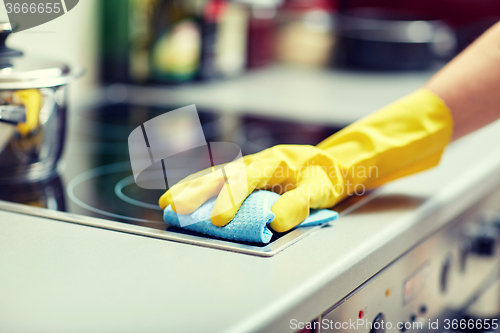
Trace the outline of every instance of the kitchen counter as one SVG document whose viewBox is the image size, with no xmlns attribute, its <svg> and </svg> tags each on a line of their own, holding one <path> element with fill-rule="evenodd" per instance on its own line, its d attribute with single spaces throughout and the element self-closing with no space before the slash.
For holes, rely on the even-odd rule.
<svg viewBox="0 0 500 333">
<path fill-rule="evenodd" d="M 496 123 L 452 145 L 438 168 L 385 186 L 373 193 L 358 207 L 335 222 L 315 232 L 270 259 L 134 235 L 8 212 L 0 212 L 0 326 L 4 332 L 204 332 L 289 331 L 289 320 L 307 321 L 319 315 L 404 252 L 416 244 L 462 210 L 479 195 L 499 185 L 500 154 L 497 147 L 491 143 L 500 141 L 500 124 Z"/>
<path fill-rule="evenodd" d="M 283 66 L 277 66 L 253 71 L 240 77 L 200 84 L 182 85 L 175 87 L 152 87 L 126 86 L 119 84 L 110 86 L 106 94 L 111 100 L 120 101 L 126 99 L 130 102 L 142 105 L 156 105 L 175 104 L 184 105 L 195 104 L 199 107 L 214 108 L 227 113 L 263 115 L 305 122 L 326 122 L 333 125 L 346 125 L 406 95 L 423 86 L 437 70 L 435 69 L 417 72 L 372 72 L 331 70 L 327 71 Z"/>
<path fill-rule="evenodd" d="M 500 141 L 500 123 L 496 123 L 451 145 L 438 168 L 384 186 L 351 205 L 347 203 L 340 219 L 314 232 L 272 257 L 266 258 L 131 234 L 0 210 L 0 326 L 2 332 L 282 332 L 290 331 L 290 320 L 307 321 L 319 316 L 372 276 L 441 227 L 482 195 L 498 187 L 500 182 L 500 149 L 495 143 Z M 318 92 L 322 97 L 311 109 L 312 119 L 337 123 L 349 123 L 378 107 L 419 87 L 430 74 L 409 77 L 393 94 L 368 97 L 362 99 L 338 98 L 341 109 L 353 107 L 336 118 L 329 114 L 327 91 Z M 196 88 L 187 88 L 172 101 L 177 90 L 167 90 L 165 95 L 154 94 L 158 100 L 151 99 L 137 87 L 128 87 L 124 94 L 138 103 L 184 102 L 196 94 Z M 256 112 L 284 116 L 288 106 L 293 110 L 287 116 L 298 119 L 306 115 L 300 112 L 305 106 L 287 102 L 268 112 L 274 98 L 270 95 L 255 104 Z M 228 102 L 231 112 L 244 112 L 244 102 L 252 98 L 241 95 L 246 83 L 234 83 L 240 97 Z M 193 101 L 207 107 L 216 106 L 217 101 L 206 94 Z M 314 100 L 314 86 L 309 85 L 308 101 Z M 395 84 L 382 85 L 385 93 Z M 223 91 L 225 82 L 215 87 Z M 301 86 L 299 80 L 290 85 Z"/>
</svg>

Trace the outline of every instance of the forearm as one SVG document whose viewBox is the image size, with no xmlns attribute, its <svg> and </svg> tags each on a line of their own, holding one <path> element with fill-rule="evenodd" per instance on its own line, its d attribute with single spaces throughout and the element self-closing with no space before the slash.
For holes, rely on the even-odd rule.
<svg viewBox="0 0 500 333">
<path fill-rule="evenodd" d="M 500 118 L 500 22 L 491 28 L 454 59 L 435 75 L 424 87 L 435 93 L 443 99 L 451 111 L 454 121 L 454 130 L 453 139 L 459 138 Z"/>
</svg>

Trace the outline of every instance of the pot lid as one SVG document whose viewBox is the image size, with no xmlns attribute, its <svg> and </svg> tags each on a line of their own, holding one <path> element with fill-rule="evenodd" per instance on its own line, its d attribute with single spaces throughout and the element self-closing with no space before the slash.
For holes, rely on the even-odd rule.
<svg viewBox="0 0 500 333">
<path fill-rule="evenodd" d="M 83 70 L 72 70 L 64 63 L 54 60 L 49 60 L 41 58 L 35 58 L 24 55 L 23 52 L 6 47 L 6 40 L 12 31 L 10 23 L 0 23 L 0 89 L 23 89 L 49 87 L 64 85 L 75 79 L 82 74 Z"/>
</svg>

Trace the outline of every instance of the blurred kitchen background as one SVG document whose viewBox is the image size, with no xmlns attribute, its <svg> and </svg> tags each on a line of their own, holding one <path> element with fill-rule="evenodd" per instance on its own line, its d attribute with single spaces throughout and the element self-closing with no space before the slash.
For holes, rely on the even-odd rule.
<svg viewBox="0 0 500 333">
<path fill-rule="evenodd" d="M 286 129 L 287 137 L 271 139 L 245 152 L 251 152 L 278 142 L 295 143 L 315 143 L 330 134 L 312 135 L 320 130 L 317 124 L 340 128 L 420 87 L 444 64 L 500 18 L 500 2 L 494 0 L 234 0 L 81 0 L 75 9 L 55 20 L 29 30 L 13 34 L 7 42 L 11 47 L 23 50 L 27 55 L 64 60 L 72 66 L 84 66 L 86 75 L 72 84 L 70 90 L 70 110 L 101 101 L 168 108 L 192 104 L 228 115 L 256 115 L 267 118 L 265 123 L 256 121 L 249 136 L 262 137 Z M 8 20 L 3 5 L 0 20 Z M 309 138 L 303 142 L 298 133 L 302 133 Z M 274 118 L 286 123 L 273 123 Z"/>
<path fill-rule="evenodd" d="M 411 1 L 315 0 L 147 0 L 109 1 L 99 2 L 100 19 L 101 77 L 105 83 L 121 82 L 146 85 L 150 84 L 173 85 L 195 82 L 209 82 L 216 79 L 226 79 L 240 76 L 257 69 L 263 69 L 278 64 L 327 70 L 334 67 L 370 70 L 417 70 L 432 67 L 436 59 L 447 60 L 500 18 L 500 5 L 493 1 Z"/>
<path fill-rule="evenodd" d="M 86 75 L 71 88 L 72 103 L 86 102 L 102 87 L 108 87 L 105 97 L 118 101 L 131 98 L 158 104 L 199 104 L 203 106 L 262 113 L 311 121 L 323 121 L 326 116 L 339 123 L 348 123 L 419 87 L 441 66 L 500 18 L 500 2 L 493 0 L 270 0 L 81 0 L 76 9 L 53 21 L 27 31 L 14 34 L 9 40 L 9 45 L 24 50 L 27 54 L 62 59 L 73 66 L 80 65 L 86 68 Z M 2 6 L 1 19 L 7 20 L 6 12 Z"/>
</svg>

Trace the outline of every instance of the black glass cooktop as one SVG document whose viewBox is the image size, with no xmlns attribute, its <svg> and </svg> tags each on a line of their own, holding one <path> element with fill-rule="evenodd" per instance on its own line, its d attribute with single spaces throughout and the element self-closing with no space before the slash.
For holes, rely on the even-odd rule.
<svg viewBox="0 0 500 333">
<path fill-rule="evenodd" d="M 0 186 L 0 199 L 45 208 L 160 229 L 164 229 L 169 226 L 162 221 L 162 212 L 157 203 L 163 191 L 142 189 L 135 184 L 128 153 L 128 137 L 132 130 L 146 121 L 164 113 L 181 107 L 176 105 L 160 107 L 141 106 L 125 104 L 113 104 L 99 107 L 94 109 L 71 113 L 67 140 L 64 157 L 60 165 L 59 172 L 48 179 L 33 183 L 4 185 Z M 306 124 L 274 119 L 270 117 L 240 116 L 231 116 L 230 121 L 217 110 L 197 109 L 207 141 L 227 141 L 236 143 L 241 147 L 243 154 L 250 154 L 279 143 L 316 144 L 337 130 L 338 128 L 312 124 Z"/>
</svg>

